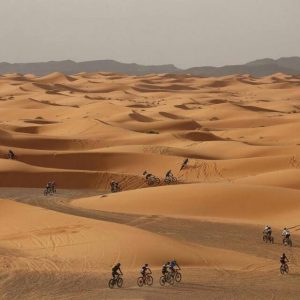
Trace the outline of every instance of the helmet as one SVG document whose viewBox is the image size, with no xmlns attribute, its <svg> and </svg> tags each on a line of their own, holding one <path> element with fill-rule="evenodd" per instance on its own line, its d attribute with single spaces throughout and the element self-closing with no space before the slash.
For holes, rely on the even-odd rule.
<svg viewBox="0 0 300 300">
<path fill-rule="evenodd" d="M 117 266 L 120 266 L 122 264 L 118 263 L 117 262 Z"/>
<path fill-rule="evenodd" d="M 148 267 L 148 264 L 146 262 L 145 266 Z"/>
<path fill-rule="evenodd" d="M 286 226 L 284 229 L 285 230 L 287 230 Z"/>
<path fill-rule="evenodd" d="M 165 263 L 168 265 L 171 263 L 169 262 Z"/>
</svg>

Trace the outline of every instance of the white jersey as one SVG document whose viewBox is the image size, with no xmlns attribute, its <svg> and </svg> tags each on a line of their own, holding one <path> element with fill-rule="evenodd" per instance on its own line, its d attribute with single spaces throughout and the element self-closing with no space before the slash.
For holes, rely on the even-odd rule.
<svg viewBox="0 0 300 300">
<path fill-rule="evenodd" d="M 283 230 L 282 235 L 283 236 L 288 236 L 286 235 L 290 234 L 289 230 L 287 229 L 285 230 Z"/>
</svg>

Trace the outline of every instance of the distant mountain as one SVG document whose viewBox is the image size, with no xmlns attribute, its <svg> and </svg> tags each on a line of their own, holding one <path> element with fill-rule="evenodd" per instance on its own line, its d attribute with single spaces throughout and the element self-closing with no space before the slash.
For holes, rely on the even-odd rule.
<svg viewBox="0 0 300 300">
<path fill-rule="evenodd" d="M 257 60 L 241 65 L 231 65 L 219 67 L 196 67 L 184 70 L 183 73 L 188 73 L 193 75 L 212 76 L 223 76 L 237 74 L 249 74 L 256 77 L 267 76 L 279 72 L 291 75 L 300 75 L 300 57 L 289 57 L 287 58 L 281 58 L 277 60 L 272 59 L 268 58 Z"/>
<path fill-rule="evenodd" d="M 69 75 L 78 73 L 83 72 L 105 72 L 124 73 L 130 75 L 142 75 L 152 73 L 176 73 L 180 70 L 173 65 L 168 65 L 148 66 L 140 65 L 133 63 L 122 63 L 112 60 L 101 60 L 82 62 L 76 62 L 69 60 L 62 61 L 55 61 L 32 63 L 16 63 L 12 64 L 8 63 L 0 63 L 0 74 L 11 73 L 20 73 L 22 74 L 29 73 L 41 76 L 54 72 L 61 72 Z"/>
<path fill-rule="evenodd" d="M 149 66 L 132 63 L 123 63 L 112 60 L 101 60 L 82 62 L 76 62 L 69 60 L 32 63 L 16 63 L 12 64 L 4 62 L 0 64 L 0 74 L 11 73 L 20 73 L 22 74 L 29 73 L 42 76 L 52 72 L 61 72 L 69 75 L 84 72 L 105 72 L 124 73 L 130 75 L 143 75 L 153 73 L 163 73 L 186 74 L 201 76 L 223 76 L 237 74 L 248 74 L 259 77 L 273 74 L 279 72 L 291 75 L 300 75 L 300 57 L 286 57 L 275 60 L 268 58 L 257 60 L 241 65 L 231 65 L 219 67 L 203 66 L 205 67 L 195 67 L 187 69 L 180 69 L 171 64 Z"/>
</svg>

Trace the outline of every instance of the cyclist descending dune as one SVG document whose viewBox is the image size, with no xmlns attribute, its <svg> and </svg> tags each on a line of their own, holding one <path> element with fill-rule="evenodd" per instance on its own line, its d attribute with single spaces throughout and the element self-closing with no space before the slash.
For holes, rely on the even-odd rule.
<svg viewBox="0 0 300 300">
<path fill-rule="evenodd" d="M 189 160 L 187 157 L 183 162 L 181 166 L 180 171 L 186 168 L 188 164 Z"/>
</svg>

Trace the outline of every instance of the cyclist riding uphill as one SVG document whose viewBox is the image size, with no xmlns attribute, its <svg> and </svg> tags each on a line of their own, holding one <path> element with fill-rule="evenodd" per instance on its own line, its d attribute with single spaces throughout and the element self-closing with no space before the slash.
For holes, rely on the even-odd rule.
<svg viewBox="0 0 300 300">
<path fill-rule="evenodd" d="M 121 264 L 119 263 L 117 263 L 112 269 L 112 276 L 115 280 L 116 275 L 118 278 L 118 276 L 123 275 L 123 274 L 120 268 Z"/>
</svg>

